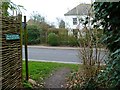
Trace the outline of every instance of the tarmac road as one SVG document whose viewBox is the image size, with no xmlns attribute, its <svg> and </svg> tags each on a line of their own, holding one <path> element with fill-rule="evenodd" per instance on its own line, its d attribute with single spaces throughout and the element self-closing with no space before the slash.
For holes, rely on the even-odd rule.
<svg viewBox="0 0 120 90">
<path fill-rule="evenodd" d="M 60 48 L 48 47 L 40 47 L 32 46 L 34 47 L 30 46 L 28 48 L 28 59 L 32 61 L 38 61 L 49 62 L 53 62 L 68 63 L 76 63 L 74 64 L 79 63 L 81 63 L 81 61 L 78 54 L 79 52 L 80 51 L 76 48 L 68 48 L 64 47 Z M 23 49 L 23 60 L 25 58 L 24 51 L 24 46 Z M 101 59 L 104 54 L 103 52 L 101 55 Z"/>
</svg>

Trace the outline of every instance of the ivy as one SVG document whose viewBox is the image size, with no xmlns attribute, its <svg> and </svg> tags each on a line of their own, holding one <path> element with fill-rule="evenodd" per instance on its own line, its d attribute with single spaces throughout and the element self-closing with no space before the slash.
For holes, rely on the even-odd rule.
<svg viewBox="0 0 120 90">
<path fill-rule="evenodd" d="M 94 10 L 95 18 L 92 23 L 95 24 L 93 23 L 99 22 L 99 25 L 97 26 L 102 26 L 104 30 L 104 36 L 102 42 L 106 45 L 110 52 L 108 60 L 105 61 L 107 61 L 106 65 L 106 69 L 102 72 L 99 74 L 98 75 L 96 78 L 97 87 L 108 88 L 112 88 L 119 87 L 120 85 L 120 64 L 119 66 L 120 62 L 120 2 L 96 2 L 92 5 L 94 8 Z"/>
</svg>

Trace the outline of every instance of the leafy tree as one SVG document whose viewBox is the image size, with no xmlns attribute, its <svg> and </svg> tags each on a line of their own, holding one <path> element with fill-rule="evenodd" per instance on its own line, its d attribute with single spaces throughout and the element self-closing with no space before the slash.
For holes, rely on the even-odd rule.
<svg viewBox="0 0 120 90">
<path fill-rule="evenodd" d="M 59 24 L 59 28 L 65 28 L 65 23 L 62 19 Z"/>
<path fill-rule="evenodd" d="M 59 29 L 60 28 L 65 28 L 65 23 L 63 19 L 62 21 L 62 19 L 57 17 L 56 19 L 57 19 Z"/>
<path fill-rule="evenodd" d="M 33 11 L 33 15 L 32 13 L 30 18 L 36 22 L 45 22 L 45 18 L 42 16 L 37 12 Z"/>
<path fill-rule="evenodd" d="M 35 25 L 29 25 L 27 26 L 28 32 L 28 44 L 40 44 L 41 40 L 40 42 L 40 32 L 41 30 Z"/>
<path fill-rule="evenodd" d="M 16 11 L 21 12 L 21 8 L 25 10 L 25 8 L 23 6 L 14 4 L 14 3 L 10 1 L 12 0 L 7 0 L 5 1 L 1 0 L 2 3 L 0 4 L 0 8 L 2 11 L 2 15 L 5 16 L 9 16 L 11 14 L 8 12 L 8 8 L 9 9 L 13 11 L 15 10 Z"/>
<path fill-rule="evenodd" d="M 48 29 L 54 26 L 48 24 L 45 20 L 45 17 L 41 16 L 38 12 L 33 12 L 32 16 L 31 14 L 31 19 L 30 19 L 32 22 L 31 26 L 32 25 L 38 25 L 36 26 L 42 30 L 40 33 L 41 33 L 41 42 L 43 43 L 47 43 L 47 41 Z M 29 21 L 28 22 L 29 24 Z"/>
</svg>

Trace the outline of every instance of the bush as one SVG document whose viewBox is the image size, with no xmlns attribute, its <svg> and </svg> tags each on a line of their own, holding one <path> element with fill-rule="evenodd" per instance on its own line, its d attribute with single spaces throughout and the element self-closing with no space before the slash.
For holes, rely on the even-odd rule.
<svg viewBox="0 0 120 90">
<path fill-rule="evenodd" d="M 76 37 L 72 36 L 68 36 L 68 45 L 71 46 L 78 46 L 78 41 Z"/>
<path fill-rule="evenodd" d="M 38 29 L 38 27 L 34 25 L 29 25 L 28 27 L 27 25 L 28 33 L 28 44 L 40 44 L 40 29 Z"/>
<path fill-rule="evenodd" d="M 104 30 L 104 34 L 103 41 L 104 45 L 106 45 L 106 46 L 109 51 L 109 56 L 107 60 L 106 61 L 106 67 L 104 71 L 105 72 L 103 72 L 97 76 L 97 84 L 98 84 L 97 86 L 110 89 L 118 90 L 120 87 L 120 22 L 119 17 L 120 19 L 120 13 L 118 13 L 120 10 L 120 2 L 118 3 L 110 2 L 112 3 L 109 3 L 103 2 L 99 3 L 98 2 L 93 4 L 94 8 L 95 16 L 96 16 L 94 20 L 94 23 L 98 22 L 100 23 L 96 26 L 101 26 L 101 24 Z M 109 17 L 109 18 L 106 17 L 110 16 Z M 118 89 L 115 88 L 118 87 Z M 103 13 L 100 13 L 101 12 Z"/>
<path fill-rule="evenodd" d="M 60 35 L 59 33 L 59 37 L 60 45 L 62 45 L 65 46 L 63 45 L 67 46 L 68 44 L 68 36 L 66 35 Z"/>
<path fill-rule="evenodd" d="M 80 47 L 87 47 L 88 45 L 87 40 L 86 42 L 86 37 L 80 37 L 79 40 Z"/>
<path fill-rule="evenodd" d="M 48 44 L 52 46 L 58 46 L 59 44 L 59 39 L 58 35 L 57 35 L 54 33 L 50 33 L 48 36 Z"/>
<path fill-rule="evenodd" d="M 68 45 L 68 30 L 63 28 L 49 28 L 48 31 L 48 35 L 51 33 L 56 33 L 54 34 L 58 35 L 59 39 L 59 44 L 62 45 L 66 45 L 64 46 Z"/>
</svg>

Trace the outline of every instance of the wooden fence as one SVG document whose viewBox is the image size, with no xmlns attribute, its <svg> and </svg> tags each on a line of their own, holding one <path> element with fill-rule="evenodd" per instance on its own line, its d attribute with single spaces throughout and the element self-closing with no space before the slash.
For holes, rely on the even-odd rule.
<svg viewBox="0 0 120 90">
<path fill-rule="evenodd" d="M 22 36 L 21 33 L 21 23 L 22 19 L 21 15 L 17 15 L 19 16 L 5 17 L 0 18 L 0 21 L 2 21 L 2 47 L 0 47 L 2 51 L 2 89 L 5 90 L 10 90 L 18 88 L 20 88 L 22 84 L 22 51 L 21 36 Z M 12 35 L 17 35 L 18 37 L 16 38 L 9 36 Z"/>
</svg>

